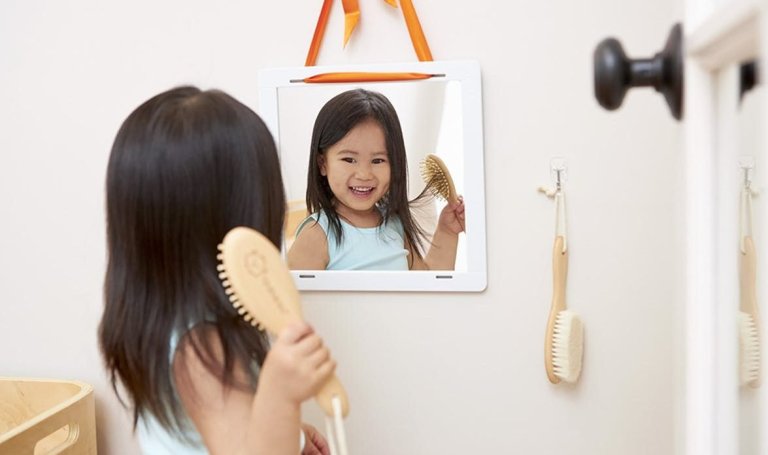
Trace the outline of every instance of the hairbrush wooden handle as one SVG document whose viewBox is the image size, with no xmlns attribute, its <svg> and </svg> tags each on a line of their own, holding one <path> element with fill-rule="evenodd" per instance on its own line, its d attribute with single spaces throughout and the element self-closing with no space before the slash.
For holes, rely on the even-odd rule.
<svg viewBox="0 0 768 455">
<path fill-rule="evenodd" d="M 748 313 L 756 317 L 757 311 L 757 304 L 755 284 L 756 282 L 756 261 L 754 244 L 751 236 L 747 236 L 743 238 L 744 252 L 740 254 L 740 310 Z"/>
<path fill-rule="evenodd" d="M 334 414 L 332 401 L 335 396 L 338 397 L 341 403 L 343 417 L 347 417 L 349 410 L 349 401 L 345 389 L 338 378 L 334 373 L 325 383 L 315 397 L 319 405 L 328 416 L 333 416 Z"/>
<path fill-rule="evenodd" d="M 545 342 L 545 364 L 547 376 L 551 383 L 556 384 L 561 381 L 554 373 L 553 355 L 554 332 L 557 316 L 559 312 L 566 309 L 565 295 L 567 276 L 568 256 L 568 252 L 564 250 L 564 238 L 561 236 L 557 236 L 553 248 L 553 293 L 551 306 L 547 324 Z"/>
</svg>

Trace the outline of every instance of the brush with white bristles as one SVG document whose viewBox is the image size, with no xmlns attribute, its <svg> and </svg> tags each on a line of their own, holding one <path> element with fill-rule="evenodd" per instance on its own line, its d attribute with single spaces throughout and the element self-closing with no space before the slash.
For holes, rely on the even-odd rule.
<svg viewBox="0 0 768 455">
<path fill-rule="evenodd" d="M 565 241 L 564 236 L 558 236 L 555 241 L 553 256 L 553 297 L 547 325 L 545 344 L 545 363 L 548 380 L 555 385 L 562 381 L 570 383 L 576 382 L 579 378 L 582 366 L 583 346 L 583 325 L 579 316 L 575 313 L 566 309 L 565 296 L 567 273 L 568 251 L 564 249 Z"/>
<path fill-rule="evenodd" d="M 758 310 L 755 285 L 756 281 L 756 262 L 754 245 L 751 236 L 745 236 L 743 240 L 743 249 L 740 255 L 740 299 L 739 324 L 739 382 L 742 386 L 747 385 L 756 389 L 760 384 L 761 353 L 758 318 Z"/>
<path fill-rule="evenodd" d="M 567 310 L 565 297 L 568 265 L 568 248 L 566 232 L 566 221 L 565 196 L 562 187 L 566 172 L 564 159 L 552 159 L 551 168 L 557 187 L 551 190 L 547 188 L 539 188 L 546 196 L 555 200 L 556 208 L 556 232 L 553 250 L 553 296 L 546 329 L 545 340 L 545 366 L 548 380 L 555 385 L 561 382 L 575 383 L 579 378 L 582 367 L 584 326 L 577 313 Z"/>
</svg>

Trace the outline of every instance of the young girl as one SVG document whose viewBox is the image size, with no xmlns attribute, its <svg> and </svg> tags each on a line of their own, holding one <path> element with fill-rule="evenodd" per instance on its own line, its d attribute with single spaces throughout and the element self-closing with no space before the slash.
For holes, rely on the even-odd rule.
<svg viewBox="0 0 768 455">
<path fill-rule="evenodd" d="M 217 245 L 234 226 L 250 226 L 280 245 L 285 203 L 275 145 L 265 125 L 254 112 L 223 92 L 184 87 L 161 93 L 138 107 L 124 122 L 115 139 L 108 166 L 106 188 L 108 263 L 105 284 L 105 307 L 99 330 L 100 345 L 115 393 L 119 384 L 132 404 L 134 425 L 144 454 L 298 454 L 303 443 L 303 454 L 329 454 L 325 441 L 313 427 L 300 425 L 300 403 L 314 395 L 336 367 L 321 339 L 305 324 L 292 325 L 280 333 L 270 350 L 267 337 L 242 321 L 228 300 L 217 277 Z"/>
<path fill-rule="evenodd" d="M 358 89 L 339 94 L 325 104 L 316 118 L 311 141 L 306 202 L 310 215 L 297 229 L 296 239 L 288 254 L 288 265 L 293 269 L 364 270 L 404 270 L 415 269 L 454 270 L 458 236 L 464 229 L 464 205 L 462 200 L 455 204 L 449 204 L 442 210 L 428 253 L 422 256 L 425 235 L 412 215 L 407 194 L 407 163 L 403 137 L 397 113 L 388 99 L 379 93 Z"/>
</svg>

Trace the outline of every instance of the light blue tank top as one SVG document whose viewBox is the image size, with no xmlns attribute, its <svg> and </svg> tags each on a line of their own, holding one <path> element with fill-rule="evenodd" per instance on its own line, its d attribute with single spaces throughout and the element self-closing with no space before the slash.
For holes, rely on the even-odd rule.
<svg viewBox="0 0 768 455">
<path fill-rule="evenodd" d="M 329 262 L 325 270 L 374 270 L 405 271 L 409 270 L 407 257 L 409 253 L 405 246 L 403 225 L 399 218 L 394 217 L 381 226 L 369 228 L 357 228 L 340 218 L 343 235 L 341 244 L 337 240 L 335 235 L 330 228 L 330 221 L 323 210 L 311 215 L 300 224 L 296 235 L 300 234 L 301 230 L 311 222 L 317 221 L 327 236 Z"/>
<path fill-rule="evenodd" d="M 209 455 L 200 435 L 196 430 L 192 422 L 184 412 L 182 419 L 182 434 L 180 435 L 165 428 L 157 421 L 153 415 L 148 413 L 147 415 L 139 418 L 136 430 L 137 438 L 143 455 Z M 170 347 L 169 360 L 172 366 L 173 359 L 179 339 L 178 333 L 174 332 L 170 340 Z M 304 447 L 305 441 L 304 432 L 300 431 L 300 452 Z"/>
<path fill-rule="evenodd" d="M 208 453 L 199 434 L 195 429 L 194 425 L 184 412 L 182 419 L 182 435 L 177 434 L 163 427 L 150 412 L 144 416 L 140 417 L 136 429 L 137 439 L 144 455 L 163 455 L 167 454 L 194 455 L 207 455 Z M 172 366 L 177 345 L 180 338 L 179 333 L 175 330 L 170 339 L 169 362 Z M 176 394 L 174 386 L 174 396 Z"/>
</svg>

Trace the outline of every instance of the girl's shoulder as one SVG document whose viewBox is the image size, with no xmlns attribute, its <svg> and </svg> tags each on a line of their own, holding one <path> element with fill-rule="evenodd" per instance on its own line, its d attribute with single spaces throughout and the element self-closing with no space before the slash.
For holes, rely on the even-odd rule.
<svg viewBox="0 0 768 455">
<path fill-rule="evenodd" d="M 296 231 L 294 240 L 287 253 L 287 260 L 290 269 L 325 269 L 328 263 L 328 234 L 329 225 L 326 217 L 318 214 L 313 214 L 302 221 Z"/>
<path fill-rule="evenodd" d="M 327 236 L 328 229 L 330 223 L 327 215 L 321 210 L 306 217 L 297 227 L 295 235 L 297 238 L 302 231 L 315 231 L 315 235 L 319 234 L 317 227 L 321 228 L 323 233 Z"/>
</svg>

